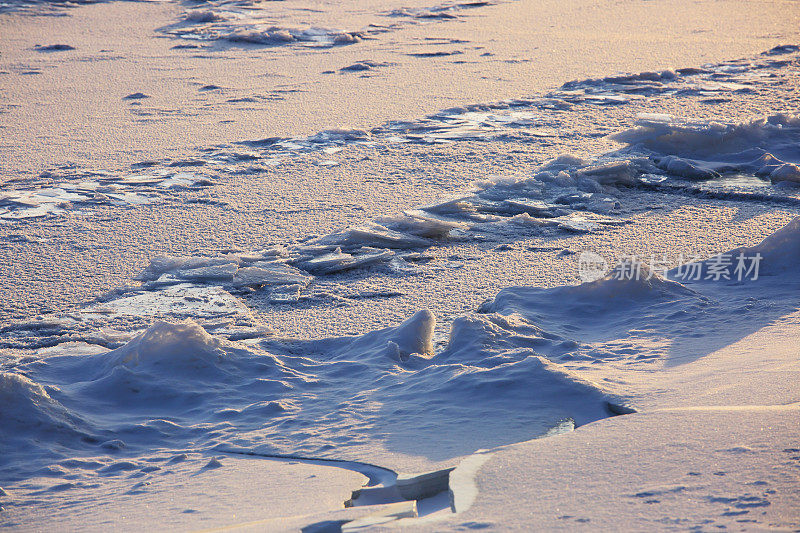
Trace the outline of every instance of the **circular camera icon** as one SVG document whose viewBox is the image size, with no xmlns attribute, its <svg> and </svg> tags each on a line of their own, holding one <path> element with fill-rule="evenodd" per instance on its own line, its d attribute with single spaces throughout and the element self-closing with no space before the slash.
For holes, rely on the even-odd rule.
<svg viewBox="0 0 800 533">
<path fill-rule="evenodd" d="M 591 251 L 582 251 L 579 256 L 578 274 L 582 282 L 590 282 L 595 281 L 603 277 L 607 274 L 609 269 L 607 261 L 601 256 Z"/>
</svg>

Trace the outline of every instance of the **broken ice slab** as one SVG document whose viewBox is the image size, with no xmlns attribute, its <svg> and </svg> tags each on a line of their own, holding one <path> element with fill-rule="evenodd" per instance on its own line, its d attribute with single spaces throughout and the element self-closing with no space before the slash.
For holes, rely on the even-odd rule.
<svg viewBox="0 0 800 533">
<path fill-rule="evenodd" d="M 71 202 L 82 202 L 89 201 L 91 196 L 68 191 L 62 188 L 44 188 L 37 190 L 30 191 L 24 190 L 13 190 L 0 194 L 0 204 L 3 208 L 4 213 L 0 214 L 3 219 L 22 219 L 42 217 L 51 214 L 60 214 L 65 212 L 63 208 Z"/>
<path fill-rule="evenodd" d="M 295 303 L 299 301 L 301 292 L 305 285 L 299 284 L 294 284 L 290 285 L 283 285 L 272 287 L 269 292 L 268 299 L 270 303 L 281 304 Z"/>
<path fill-rule="evenodd" d="M 144 205 L 153 203 L 157 201 L 157 197 L 152 195 L 147 195 L 131 192 L 126 192 L 122 193 L 107 193 L 107 197 L 116 201 L 115 203 L 119 203 L 125 205 Z"/>
<path fill-rule="evenodd" d="M 349 228 L 343 231 L 318 238 L 313 244 L 335 246 L 345 249 L 351 249 L 355 247 L 372 246 L 382 248 L 392 248 L 396 249 L 411 248 L 425 248 L 431 246 L 432 242 L 428 239 L 390 229 L 378 224 L 370 222 L 363 225 Z"/>
<path fill-rule="evenodd" d="M 239 268 L 238 262 L 229 262 L 223 264 L 204 266 L 193 268 L 177 270 L 174 274 L 178 277 L 185 280 L 200 281 L 211 281 L 220 280 L 231 281 Z"/>
<path fill-rule="evenodd" d="M 0 213 L 0 217 L 7 220 L 20 219 L 36 218 L 45 216 L 49 214 L 61 214 L 66 212 L 55 204 L 42 204 L 34 207 L 21 208 L 12 210 L 4 210 L 4 212 Z"/>
<path fill-rule="evenodd" d="M 235 263 L 238 268 L 239 258 L 232 254 L 224 257 L 210 257 L 176 256 L 161 255 L 151 258 L 149 266 L 135 278 L 141 281 L 151 281 L 159 279 L 164 274 L 170 273 L 179 277 L 178 271 L 182 271 L 190 273 L 195 270 L 207 267 L 212 267 L 228 265 Z"/>
<path fill-rule="evenodd" d="M 464 222 L 446 218 L 420 209 L 404 210 L 404 217 L 389 217 L 377 220 L 381 225 L 404 233 L 408 233 L 425 238 L 444 238 L 454 229 L 467 229 L 469 225 Z"/>
<path fill-rule="evenodd" d="M 589 233 L 600 229 L 600 225 L 593 221 L 587 219 L 577 218 L 561 220 L 557 221 L 558 228 L 577 233 Z"/>
<path fill-rule="evenodd" d="M 147 175 L 131 175 L 129 176 L 124 176 L 117 180 L 113 180 L 127 185 L 136 186 L 155 185 L 163 181 L 165 179 L 161 176 Z"/>
<path fill-rule="evenodd" d="M 359 251 L 362 253 L 345 253 L 339 248 L 311 259 L 304 260 L 297 263 L 303 269 L 313 273 L 326 274 L 330 274 L 347 270 L 371 265 L 389 260 L 394 256 L 394 252 L 385 249 L 364 247 Z"/>
<path fill-rule="evenodd" d="M 233 285 L 238 287 L 251 286 L 280 285 L 291 285 L 306 286 L 314 278 L 305 272 L 281 262 L 266 262 L 262 261 L 254 263 L 250 266 L 240 268 L 234 273 L 232 281 Z"/>
<path fill-rule="evenodd" d="M 201 186 L 208 186 L 213 185 L 213 181 L 203 176 L 198 175 L 194 173 L 184 172 L 177 173 L 161 181 L 157 186 L 161 188 L 187 188 Z"/>
<path fill-rule="evenodd" d="M 136 293 L 93 305 L 83 310 L 83 314 L 93 314 L 131 316 L 162 316 L 166 315 L 180 317 L 205 318 L 232 315 L 249 315 L 249 310 L 241 300 L 233 296 L 219 286 L 197 286 L 188 283 L 184 283 L 159 290 Z"/>
<path fill-rule="evenodd" d="M 408 500 L 417 500 L 429 497 L 444 491 L 448 490 L 450 472 L 455 468 L 449 468 L 441 470 L 420 474 L 399 474 L 396 481 L 396 484 L 401 495 Z"/>
</svg>

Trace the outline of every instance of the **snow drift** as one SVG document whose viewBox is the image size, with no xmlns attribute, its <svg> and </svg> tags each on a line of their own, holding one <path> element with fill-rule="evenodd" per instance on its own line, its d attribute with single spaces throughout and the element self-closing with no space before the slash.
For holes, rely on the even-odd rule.
<svg viewBox="0 0 800 533">
<path fill-rule="evenodd" d="M 631 151 L 642 151 L 649 155 L 657 167 L 671 174 L 690 179 L 709 179 L 725 174 L 749 174 L 768 178 L 777 183 L 783 181 L 800 182 L 800 116 L 780 114 L 755 119 L 745 123 L 725 123 L 710 121 L 693 121 L 676 119 L 667 115 L 641 115 L 635 128 L 610 136 L 615 140 L 629 144 Z"/>
<path fill-rule="evenodd" d="M 435 317 L 424 309 L 399 325 L 358 336 L 311 340 L 268 338 L 246 346 L 210 335 L 195 322 L 157 322 L 118 349 L 92 355 L 70 354 L 68 346 L 51 357 L 25 360 L 0 376 L 0 397 L 3 401 L 0 449 L 13 450 L 25 443 L 34 468 L 42 468 L 55 458 L 96 456 L 113 453 L 135 458 L 158 448 L 211 450 L 220 447 L 252 448 L 260 452 L 360 458 L 380 447 L 442 460 L 471 453 L 477 449 L 533 438 L 565 423 L 580 424 L 606 417 L 609 394 L 546 359 L 545 354 L 564 352 L 563 340 L 533 327 L 516 331 L 508 318 L 465 318 L 454 323 L 448 348 L 436 355 L 433 344 Z M 25 477 L 21 469 L 7 464 L 6 475 Z"/>
<path fill-rule="evenodd" d="M 682 281 L 706 281 L 710 280 L 737 283 L 758 281 L 762 276 L 769 280 L 792 282 L 800 260 L 800 216 L 779 230 L 765 238 L 757 245 L 740 247 L 716 255 L 706 260 L 671 270 L 668 274 L 674 279 Z M 740 276 L 737 268 L 741 259 L 744 270 Z M 725 267 L 725 275 L 721 276 L 716 273 L 721 267 Z M 792 278 L 787 280 L 785 276 Z"/>
</svg>

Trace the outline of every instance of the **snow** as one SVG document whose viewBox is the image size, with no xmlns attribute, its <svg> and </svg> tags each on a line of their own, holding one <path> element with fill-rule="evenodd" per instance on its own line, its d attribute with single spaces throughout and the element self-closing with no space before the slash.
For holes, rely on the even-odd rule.
<svg viewBox="0 0 800 533">
<path fill-rule="evenodd" d="M 769 178 L 772 182 L 797 181 L 800 174 L 795 163 L 800 162 L 800 151 L 796 148 L 800 134 L 800 117 L 781 114 L 756 119 L 743 123 L 731 123 L 683 121 L 666 116 L 642 116 L 637 122 L 637 127 L 613 136 L 616 140 L 630 144 L 631 150 L 648 152 L 655 165 L 671 174 L 691 179 L 712 179 L 724 174 L 752 174 Z"/>
<path fill-rule="evenodd" d="M 781 229 L 770 235 L 758 244 L 747 247 L 740 247 L 714 256 L 698 264 L 697 273 L 688 273 L 688 267 L 680 272 L 676 269 L 669 273 L 678 280 L 682 277 L 704 280 L 715 277 L 712 265 L 716 263 L 731 263 L 729 271 L 732 276 L 732 280 L 742 282 L 763 280 L 762 282 L 784 283 L 782 276 L 792 273 L 800 260 L 800 217 L 794 219 Z M 751 263 L 753 258 L 758 258 L 758 272 L 754 270 L 746 276 L 735 275 L 735 269 L 738 265 L 740 257 L 747 258 Z M 753 267 L 749 262 L 746 266 L 748 271 Z"/>
<path fill-rule="evenodd" d="M 678 1 L 674 10 L 628 2 L 602 8 L 542 1 L 529 22 L 530 1 L 436 4 L 363 0 L 352 5 L 223 1 L 204 5 L 106 3 L 72 10 L 65 17 L 12 17 L 2 49 L 0 116 L 6 116 L 0 199 L 0 291 L 7 295 L 0 338 L 0 456 L 0 525 L 23 529 L 212 528 L 372 530 L 399 527 L 429 530 L 558 528 L 655 529 L 723 526 L 796 528 L 796 359 L 798 222 L 798 118 L 789 110 L 798 80 L 797 47 L 759 36 L 797 27 L 784 1 L 757 12 L 732 0 L 711 6 Z M 723 258 L 760 257 L 758 280 L 711 276 Z M 657 254 L 691 259 L 691 264 L 657 269 L 646 259 Z M 104 80 L 100 91 L 86 91 L 86 80 Z M 638 44 L 608 49 L 622 35 Z M 709 20 L 718 22 L 699 38 L 694 31 Z M 687 267 L 699 267 L 697 279 L 680 278 Z M 44 14 L 44 8 L 30 2 L 19 9 Z M 585 78 L 617 69 L 644 71 Z"/>
</svg>

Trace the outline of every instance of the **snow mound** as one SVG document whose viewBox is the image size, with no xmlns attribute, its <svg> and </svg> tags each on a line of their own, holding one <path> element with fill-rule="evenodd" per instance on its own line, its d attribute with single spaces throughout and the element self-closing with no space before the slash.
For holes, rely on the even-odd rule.
<svg viewBox="0 0 800 533">
<path fill-rule="evenodd" d="M 753 257 L 756 253 L 762 256 L 761 273 L 771 275 L 795 271 L 800 263 L 800 217 L 796 217 L 782 228 L 766 238 L 760 243 L 754 246 L 737 249 L 729 253 L 737 256 L 741 251 L 746 256 Z"/>
<path fill-rule="evenodd" d="M 123 346 L 108 353 L 103 357 L 113 365 L 123 365 L 129 367 L 147 368 L 162 373 L 170 371 L 179 371 L 183 377 L 200 368 L 215 365 L 225 357 L 225 353 L 220 347 L 220 341 L 210 335 L 192 320 L 183 323 L 173 324 L 161 321 L 157 321 L 144 332 Z"/>
<path fill-rule="evenodd" d="M 800 217 L 796 217 L 782 228 L 770 235 L 754 246 L 737 248 L 714 256 L 704 261 L 687 265 L 672 270 L 668 273 L 670 277 L 684 281 L 756 281 L 763 276 L 769 277 L 793 274 L 800 263 Z M 724 270 L 724 275 L 719 274 L 720 269 Z"/>
<path fill-rule="evenodd" d="M 648 154 L 656 166 L 671 174 L 690 179 L 709 179 L 725 174 L 747 174 L 770 178 L 774 182 L 789 181 L 800 182 L 800 115 L 778 114 L 741 123 L 725 123 L 709 121 L 694 121 L 677 119 L 667 115 L 641 115 L 634 128 L 612 135 L 612 139 L 628 144 L 630 151 L 640 151 Z"/>
<path fill-rule="evenodd" d="M 352 357 L 353 353 L 379 354 L 383 351 L 390 359 L 400 362 L 407 361 L 412 355 L 421 356 L 431 356 L 434 352 L 432 338 L 436 321 L 434 315 L 428 310 L 421 310 L 398 326 L 383 329 L 365 334 L 337 351 L 338 357 L 345 358 Z"/>
<path fill-rule="evenodd" d="M 66 444 L 91 439 L 86 422 L 71 412 L 60 403 L 51 397 L 43 386 L 22 375 L 14 373 L 0 372 L 0 425 L 3 429 L 0 441 L 0 464 L 5 463 L 13 452 L 34 452 L 30 447 L 47 450 L 47 442 Z"/>
<path fill-rule="evenodd" d="M 550 308 L 559 313 L 575 313 L 582 316 L 601 312 L 605 314 L 628 313 L 632 307 L 694 298 L 698 296 L 695 292 L 675 281 L 663 278 L 650 272 L 642 265 L 632 265 L 625 263 L 619 265 L 603 278 L 573 286 L 565 286 L 548 289 L 533 287 L 512 287 L 501 290 L 495 298 L 483 304 L 479 310 L 484 313 L 495 312 L 511 313 L 516 311 L 524 316 L 530 316 L 532 311 Z"/>
</svg>

